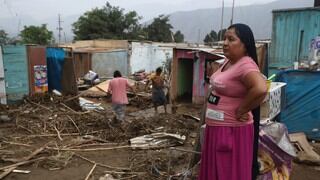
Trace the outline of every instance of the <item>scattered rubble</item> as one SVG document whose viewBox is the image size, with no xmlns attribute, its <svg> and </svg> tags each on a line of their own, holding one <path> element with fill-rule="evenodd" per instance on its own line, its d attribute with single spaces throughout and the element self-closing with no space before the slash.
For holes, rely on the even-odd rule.
<svg viewBox="0 0 320 180">
<path fill-rule="evenodd" d="M 88 175 L 82 179 L 100 178 L 109 179 L 133 178 L 136 179 L 161 179 L 166 178 L 170 174 L 175 175 L 186 170 L 184 165 L 188 164 L 187 152 L 169 149 L 170 146 L 178 146 L 182 145 L 186 148 L 191 147 L 191 140 L 190 133 L 196 129 L 198 122 L 191 120 L 187 120 L 186 116 L 181 114 L 160 114 L 157 116 L 145 117 L 138 114 L 127 116 L 126 121 L 119 125 L 112 123 L 113 115 L 108 99 L 87 99 L 94 104 L 99 104 L 98 109 L 92 108 L 83 108 L 84 104 L 79 103 L 79 96 L 61 96 L 54 94 L 45 94 L 26 97 L 22 104 L 13 106 L 0 106 L 2 116 L 10 119 L 11 128 L 2 129 L 0 139 L 0 158 L 3 163 L 0 168 L 0 177 L 10 176 L 10 173 L 25 173 L 30 172 L 30 170 L 22 172 L 18 168 L 23 165 L 34 164 L 50 171 L 61 170 L 73 165 L 75 161 L 81 161 L 92 164 L 91 169 L 87 169 Z M 129 159 L 122 159 L 126 163 L 121 166 L 116 166 L 111 163 L 96 160 L 89 155 L 92 153 L 112 153 L 112 151 L 122 151 L 127 154 Z M 151 102 L 149 94 L 141 92 L 136 94 L 129 94 L 129 113 L 131 108 L 137 110 L 151 107 Z M 133 141 L 140 137 L 149 137 L 153 137 L 157 146 L 153 146 L 148 148 L 138 148 L 134 145 Z M 169 161 L 180 162 L 179 165 L 171 166 Z M 196 110 L 193 116 L 197 116 L 198 112 Z"/>
</svg>

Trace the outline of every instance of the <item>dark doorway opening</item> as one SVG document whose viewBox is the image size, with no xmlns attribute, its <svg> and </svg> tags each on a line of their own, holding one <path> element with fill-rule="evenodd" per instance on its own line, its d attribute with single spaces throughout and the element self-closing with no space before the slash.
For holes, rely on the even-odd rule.
<svg viewBox="0 0 320 180">
<path fill-rule="evenodd" d="M 193 59 L 179 59 L 178 62 L 178 81 L 177 88 L 178 94 L 177 101 L 182 102 L 192 102 L 192 98 L 193 80 Z"/>
</svg>

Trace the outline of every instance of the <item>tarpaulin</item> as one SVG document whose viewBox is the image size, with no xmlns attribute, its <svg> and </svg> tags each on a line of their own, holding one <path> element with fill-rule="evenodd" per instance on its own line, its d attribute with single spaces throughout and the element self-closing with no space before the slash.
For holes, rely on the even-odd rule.
<svg viewBox="0 0 320 180">
<path fill-rule="evenodd" d="M 288 83 L 285 89 L 286 102 L 285 100 L 285 106 L 281 112 L 280 117 L 280 121 L 284 123 L 288 127 L 289 133 L 298 132 L 304 132 L 308 138 L 315 139 L 320 139 L 320 72 L 314 71 L 291 70 L 287 71 L 283 71 L 277 74 L 276 81 Z"/>
<path fill-rule="evenodd" d="M 62 75 L 62 71 L 64 62 L 65 54 L 64 50 L 61 48 L 47 48 L 46 52 L 47 60 L 48 78 L 48 87 L 51 92 L 54 89 L 61 91 L 62 89 L 61 81 Z"/>
</svg>

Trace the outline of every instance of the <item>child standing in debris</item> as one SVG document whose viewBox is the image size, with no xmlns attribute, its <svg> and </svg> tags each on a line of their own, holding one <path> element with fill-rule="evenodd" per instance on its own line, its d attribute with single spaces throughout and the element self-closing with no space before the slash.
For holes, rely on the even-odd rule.
<svg viewBox="0 0 320 180">
<path fill-rule="evenodd" d="M 134 90 L 133 85 L 130 85 L 127 79 L 122 77 L 121 72 L 117 70 L 115 71 L 114 72 L 114 78 L 110 81 L 108 89 L 108 93 L 111 93 L 112 95 L 112 108 L 116 115 L 116 119 L 119 121 L 123 121 L 125 116 L 125 108 L 126 104 L 128 104 L 127 92 L 127 88 L 130 88 L 133 92 Z"/>
<path fill-rule="evenodd" d="M 151 75 L 146 84 L 146 89 L 151 81 L 152 85 L 152 101 L 154 106 L 155 112 L 155 114 L 158 114 L 158 107 L 159 105 L 163 105 L 164 107 L 165 113 L 167 113 L 166 103 L 167 103 L 166 97 L 164 91 L 165 83 L 165 79 L 163 75 L 162 74 L 162 69 L 163 68 L 159 67 L 156 69 L 156 73 Z"/>
<path fill-rule="evenodd" d="M 206 125 L 204 139 L 204 143 L 202 147 L 201 161 L 199 177 L 199 180 L 250 180 L 255 177 L 252 175 L 252 168 L 255 161 L 254 154 L 257 147 L 257 140 L 259 128 L 259 115 L 253 111 L 263 100 L 267 92 L 266 82 L 261 74 L 257 65 L 257 57 L 254 37 L 250 28 L 244 24 L 234 24 L 229 27 L 224 36 L 223 52 L 226 58 L 223 64 L 210 78 L 210 84 L 209 95 L 206 104 L 206 115 L 205 119 Z"/>
</svg>

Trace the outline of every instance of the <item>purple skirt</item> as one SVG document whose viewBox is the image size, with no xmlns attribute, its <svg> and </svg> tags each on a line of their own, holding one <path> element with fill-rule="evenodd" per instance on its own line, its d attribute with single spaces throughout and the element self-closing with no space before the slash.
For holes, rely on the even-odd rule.
<svg viewBox="0 0 320 180">
<path fill-rule="evenodd" d="M 201 180 L 251 180 L 252 170 L 253 147 L 253 143 L 254 131 L 253 124 L 243 126 L 239 127 L 234 127 L 206 126 L 205 132 L 204 143 L 202 147 L 200 170 L 198 179 Z"/>
</svg>

